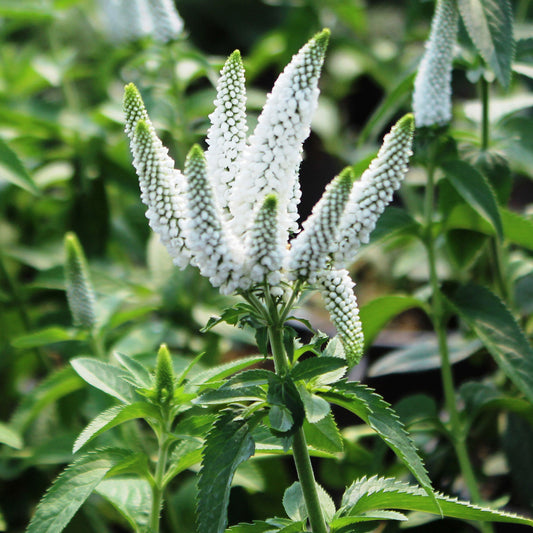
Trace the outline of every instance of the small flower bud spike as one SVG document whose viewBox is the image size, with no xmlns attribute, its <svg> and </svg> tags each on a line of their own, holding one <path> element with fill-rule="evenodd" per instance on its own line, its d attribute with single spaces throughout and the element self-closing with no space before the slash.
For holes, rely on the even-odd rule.
<svg viewBox="0 0 533 533">
<path fill-rule="evenodd" d="M 155 384 L 156 398 L 159 404 L 168 404 L 171 400 L 174 394 L 174 374 L 170 352 L 165 344 L 162 344 L 159 349 L 156 361 L 155 378 Z"/>
<path fill-rule="evenodd" d="M 398 121 L 384 139 L 383 144 L 377 155 L 360 179 L 354 183 L 352 190 L 340 223 L 339 240 L 339 249 L 334 256 L 336 267 L 346 267 L 350 265 L 360 245 L 368 242 L 370 234 L 374 228 L 378 218 L 392 199 L 394 191 L 398 189 L 407 171 L 409 158 L 412 154 L 411 150 L 414 126 L 412 114 L 408 114 Z"/>
<path fill-rule="evenodd" d="M 74 325 L 82 327 L 89 330 L 93 329 L 96 323 L 95 306 L 95 298 L 88 272 L 86 260 L 81 245 L 79 241 L 74 233 L 67 233 L 64 242 L 66 256 L 65 269 L 67 299 L 72 316 Z"/>
<path fill-rule="evenodd" d="M 331 254 L 336 251 L 338 239 L 339 225 L 342 216 L 352 188 L 354 178 L 352 168 L 346 168 L 328 185 L 321 199 L 314 207 L 312 213 L 303 225 L 303 230 L 292 242 L 289 256 L 288 267 L 291 278 L 308 280 L 313 284 L 315 274 L 319 271 L 324 269 L 331 258 Z"/>
<path fill-rule="evenodd" d="M 364 341 L 356 298 L 353 292 L 354 283 L 346 270 L 331 270 L 327 269 L 319 273 L 319 288 L 332 321 L 337 331 L 344 348 L 349 367 L 353 366 L 359 362 L 363 354 Z"/>
<path fill-rule="evenodd" d="M 414 85 L 413 104 L 416 126 L 420 127 L 445 124 L 450 122 L 452 117 L 451 92 L 452 65 L 454 49 L 458 28 L 458 13 L 454 0 L 438 0 L 432 24 L 429 38 L 426 44 L 426 49 L 420 64 Z"/>
</svg>

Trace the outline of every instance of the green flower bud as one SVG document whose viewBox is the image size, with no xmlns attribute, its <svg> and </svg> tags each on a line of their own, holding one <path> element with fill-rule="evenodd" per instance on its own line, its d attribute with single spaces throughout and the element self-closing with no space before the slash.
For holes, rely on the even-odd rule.
<svg viewBox="0 0 533 533">
<path fill-rule="evenodd" d="M 170 352 L 165 344 L 162 344 L 158 352 L 156 364 L 155 377 L 156 400 L 161 404 L 168 404 L 172 398 L 174 393 L 174 374 Z"/>
</svg>

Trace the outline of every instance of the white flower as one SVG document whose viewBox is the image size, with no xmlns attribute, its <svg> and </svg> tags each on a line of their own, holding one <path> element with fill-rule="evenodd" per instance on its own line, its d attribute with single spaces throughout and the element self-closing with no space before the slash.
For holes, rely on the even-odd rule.
<svg viewBox="0 0 533 533">
<path fill-rule="evenodd" d="M 452 62 L 458 27 L 458 13 L 453 0 L 438 0 L 429 38 L 426 44 L 426 49 L 418 70 L 414 85 L 413 104 L 416 126 L 420 127 L 444 124 L 450 122 L 452 117 L 451 92 Z"/>
<path fill-rule="evenodd" d="M 352 168 L 347 168 L 328 185 L 321 199 L 314 207 L 311 215 L 303 224 L 303 231 L 292 241 L 288 261 L 289 276 L 293 279 L 299 278 L 309 280 L 312 284 L 316 273 L 325 268 L 332 255 L 336 251 L 339 237 L 339 224 L 351 191 L 354 179 Z"/>
<path fill-rule="evenodd" d="M 166 42 L 177 38 L 183 28 L 183 22 L 176 10 L 172 0 L 99 0 L 103 21 L 110 39 L 115 42 L 119 43 L 132 41 L 150 35 L 155 40 Z"/>
<path fill-rule="evenodd" d="M 394 191 L 398 188 L 407 171 L 409 158 L 412 154 L 411 150 L 413 134 L 413 116 L 409 114 L 400 119 L 386 136 L 376 158 L 372 161 L 369 167 L 363 174 L 360 180 L 355 182 L 341 220 L 339 231 L 339 248 L 334 254 L 335 265 L 340 268 L 349 266 L 353 262 L 355 255 L 361 244 L 367 243 L 379 217 L 392 199 Z"/>
<path fill-rule="evenodd" d="M 347 361 L 350 367 L 358 363 L 363 353 L 364 341 L 356 298 L 353 292 L 354 283 L 346 270 L 331 270 L 327 269 L 320 272 L 318 283 L 320 292 L 324 300 L 326 308 L 337 331 L 344 348 Z"/>
</svg>

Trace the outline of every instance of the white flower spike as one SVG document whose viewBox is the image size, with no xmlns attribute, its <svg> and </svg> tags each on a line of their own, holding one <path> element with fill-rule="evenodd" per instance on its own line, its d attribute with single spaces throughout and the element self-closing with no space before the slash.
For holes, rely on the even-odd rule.
<svg viewBox="0 0 533 533">
<path fill-rule="evenodd" d="M 417 128 L 450 123 L 452 116 L 451 92 L 452 64 L 455 44 L 457 36 L 459 15 L 454 0 L 437 0 L 437 4 L 426 49 L 418 70 L 414 85 L 413 102 L 413 109 Z"/>
<path fill-rule="evenodd" d="M 291 233 L 297 233 L 297 206 L 300 194 L 297 177 L 303 142 L 309 133 L 311 116 L 317 102 L 319 76 L 329 35 L 326 29 L 312 39 L 295 55 L 275 84 L 251 137 L 246 142 L 246 130 L 244 70 L 239 52 L 234 52 L 223 67 L 207 138 L 208 149 L 205 156 L 199 146 L 194 146 L 187 156 L 184 173 L 174 169 L 174 163 L 156 134 L 137 89 L 131 84 L 126 87 L 124 102 L 127 132 L 150 225 L 156 231 L 179 267 L 192 264 L 226 295 L 237 291 L 256 307 L 262 298 L 268 307 L 290 305 L 307 283 L 319 288 L 343 344 L 349 364 L 354 364 L 362 357 L 363 341 L 353 283 L 345 269 L 353 260 L 360 245 L 367 242 L 378 218 L 392 198 L 406 172 L 411 150 L 414 122 L 412 114 L 402 118 L 385 137 L 377 156 L 359 180 L 355 182 L 352 169 L 347 168 L 330 183 L 308 219 L 303 224 L 303 231 L 291 240 Z"/>
</svg>

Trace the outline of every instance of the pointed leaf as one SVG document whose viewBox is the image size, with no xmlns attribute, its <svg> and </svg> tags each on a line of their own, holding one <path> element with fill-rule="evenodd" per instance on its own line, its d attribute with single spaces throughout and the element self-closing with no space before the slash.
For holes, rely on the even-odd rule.
<svg viewBox="0 0 533 533">
<path fill-rule="evenodd" d="M 459 160 L 445 162 L 442 167 L 448 180 L 465 201 L 474 208 L 486 220 L 490 222 L 499 238 L 503 239 L 503 228 L 495 194 L 487 179 L 474 167 L 463 161 Z"/>
<path fill-rule="evenodd" d="M 39 190 L 31 177 L 23 165 L 15 152 L 0 138 L 0 180 L 6 180 L 18 186 L 35 195 L 39 195 Z"/>
<path fill-rule="evenodd" d="M 17 449 L 21 449 L 23 446 L 22 436 L 15 430 L 4 423 L 0 423 L 0 444 L 4 444 L 12 448 Z"/>
<path fill-rule="evenodd" d="M 313 423 L 305 422 L 303 427 L 308 445 L 312 446 L 313 448 L 325 451 L 329 453 L 334 454 L 342 452 L 344 448 L 342 438 L 332 413 L 330 413 L 317 422 Z"/>
<path fill-rule="evenodd" d="M 264 356 L 253 356 L 248 358 L 237 359 L 228 363 L 211 368 L 201 372 L 192 378 L 191 379 L 192 383 L 197 385 L 205 383 L 219 381 L 247 367 L 264 361 Z"/>
<path fill-rule="evenodd" d="M 303 380 L 307 381 L 316 376 L 331 372 L 347 366 L 346 360 L 336 357 L 320 356 L 322 357 L 313 357 L 298 362 L 291 370 L 291 376 L 294 381 Z"/>
<path fill-rule="evenodd" d="M 53 326 L 17 337 L 12 341 L 12 345 L 17 348 L 24 349 L 45 346 L 53 343 L 69 341 L 75 340 L 82 337 L 77 331 L 54 326 Z"/>
<path fill-rule="evenodd" d="M 199 474 L 198 489 L 198 530 L 204 533 L 223 533 L 227 523 L 227 508 L 232 479 L 238 466 L 254 454 L 255 446 L 247 421 L 240 418 L 231 410 L 226 410 L 220 415 L 206 439 L 206 444 L 203 454 L 202 467 Z"/>
<path fill-rule="evenodd" d="M 132 403 L 135 398 L 135 393 L 134 389 L 124 378 L 124 371 L 117 367 L 93 358 L 82 357 L 71 360 L 71 365 L 81 378 L 91 385 L 116 398 L 124 403 Z"/>
<path fill-rule="evenodd" d="M 416 448 L 397 415 L 386 401 L 371 389 L 362 384 L 351 382 L 341 381 L 331 387 L 330 392 L 322 394 L 328 401 L 341 406 L 353 412 L 368 424 L 385 442 L 396 454 L 410 471 L 433 501 L 434 511 L 438 512 L 433 490 L 431 486 L 431 482 Z"/>
<path fill-rule="evenodd" d="M 238 524 L 227 529 L 225 533 L 272 533 L 276 531 L 270 523 L 262 521 L 254 521 L 253 523 L 249 524 L 244 523 Z"/>
<path fill-rule="evenodd" d="M 202 461 L 203 442 L 198 440 L 183 440 L 177 444 L 173 451 L 169 461 L 170 466 L 165 477 L 164 483 L 165 485 L 177 475 Z"/>
<path fill-rule="evenodd" d="M 294 482 L 285 492 L 283 498 L 283 506 L 288 516 L 295 522 L 304 521 L 308 516 L 307 510 L 300 482 Z M 316 483 L 316 487 L 320 504 L 325 520 L 329 523 L 335 513 L 335 507 L 334 503 L 323 487 Z"/>
<path fill-rule="evenodd" d="M 130 357 L 119 352 L 114 352 L 114 355 L 123 368 L 125 368 L 134 379 L 137 384 L 141 387 L 149 389 L 153 386 L 153 379 L 150 373 L 140 362 Z"/>
<path fill-rule="evenodd" d="M 134 454 L 128 450 L 114 449 L 107 449 L 88 453 L 66 468 L 54 482 L 39 504 L 28 528 L 25 533 L 60 533 L 70 521 L 76 512 L 87 499 L 96 487 L 113 468 L 130 459 Z"/>
<path fill-rule="evenodd" d="M 330 406 L 328 402 L 322 398 L 312 393 L 302 385 L 297 387 L 303 403 L 307 420 L 311 423 L 317 422 L 325 417 L 330 411 Z"/>
<path fill-rule="evenodd" d="M 504 87 L 508 87 L 510 81 L 512 60 L 514 55 L 514 48 L 512 10 L 509 0 L 457 0 L 462 19 L 470 37 L 482 57 L 491 67 L 499 81 Z"/>
<path fill-rule="evenodd" d="M 77 452 L 86 444 L 99 435 L 112 428 L 124 422 L 138 418 L 157 420 L 161 417 L 159 410 L 152 404 L 144 402 L 137 402 L 132 404 L 114 406 L 101 413 L 97 416 L 88 424 L 75 441 L 73 448 L 73 453 Z"/>
<path fill-rule="evenodd" d="M 472 284 L 469 284 L 461 287 L 453 293 L 448 295 L 448 299 L 461 318 L 471 327 L 502 370 L 523 394 L 533 401 L 533 350 L 526 337 L 510 311 L 500 299 L 486 288 Z"/>
<path fill-rule="evenodd" d="M 99 483 L 95 490 L 100 495 L 112 504 L 128 522 L 134 531 L 148 527 L 150 515 L 152 499 L 152 491 L 148 481 L 141 479 L 128 478 L 119 478 L 105 479 Z"/>
<path fill-rule="evenodd" d="M 429 497 L 422 489 L 390 478 L 365 477 L 354 482 L 345 492 L 341 506 L 341 512 L 345 515 L 360 515 L 370 510 L 381 509 L 398 509 L 434 513 L 438 513 L 433 498 Z M 487 521 L 522 524 L 532 526 L 533 520 L 505 512 L 482 507 L 458 500 L 436 492 L 435 496 L 444 516 L 466 520 Z"/>
</svg>

